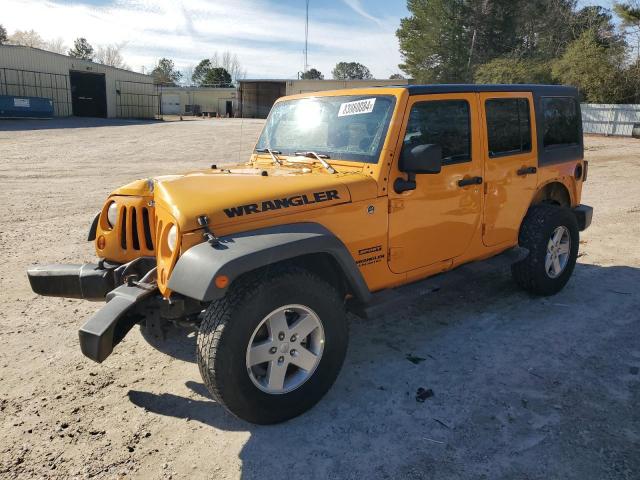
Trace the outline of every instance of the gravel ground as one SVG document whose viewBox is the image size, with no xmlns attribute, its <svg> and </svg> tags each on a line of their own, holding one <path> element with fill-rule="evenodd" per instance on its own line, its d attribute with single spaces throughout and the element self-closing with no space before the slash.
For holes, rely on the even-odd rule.
<svg viewBox="0 0 640 480">
<path fill-rule="evenodd" d="M 84 241 L 91 218 L 110 190 L 133 179 L 245 158 L 262 125 L 261 121 L 195 120 L 176 123 L 60 120 L 47 122 L 1 122 L 0 259 L 0 478 L 15 478 L 299 478 L 640 479 L 640 337 L 640 140 L 588 137 L 589 178 L 582 201 L 595 207 L 594 225 L 582 235 L 581 256 L 573 278 L 561 294 L 547 299 L 534 298 L 516 289 L 506 272 L 496 272 L 415 300 L 393 314 L 366 321 L 352 317 L 350 347 L 342 373 L 331 391 L 312 411 L 283 425 L 255 427 L 230 416 L 207 395 L 194 362 L 194 336 L 175 331 L 165 345 L 146 341 L 135 328 L 102 366 L 82 357 L 77 342 L 77 329 L 100 304 L 35 296 L 30 289 L 24 271 L 29 264 L 93 261 L 92 245 Z M 434 395 L 423 402 L 415 401 L 418 388 L 433 389 Z"/>
</svg>

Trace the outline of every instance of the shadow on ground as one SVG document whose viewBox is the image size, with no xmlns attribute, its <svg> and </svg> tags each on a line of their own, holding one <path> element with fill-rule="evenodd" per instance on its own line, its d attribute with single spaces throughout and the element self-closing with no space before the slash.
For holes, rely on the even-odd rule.
<svg viewBox="0 0 640 480">
<path fill-rule="evenodd" d="M 88 128 L 121 126 L 142 125 L 154 123 L 163 123 L 159 120 L 114 119 L 78 117 L 65 117 L 63 118 L 41 119 L 0 119 L 0 132 L 5 131 L 25 131 L 40 130 Z"/>
<path fill-rule="evenodd" d="M 213 401 L 202 384 L 190 381 L 187 385 L 200 399 L 130 390 L 130 402 L 157 414 L 190 419 L 219 429 L 252 432 L 240 454 L 243 479 L 284 478 L 293 472 L 306 478 L 630 478 L 640 475 L 640 416 L 636 407 L 640 402 L 640 344 L 640 269 L 623 266 L 604 267 L 579 264 L 569 285 L 558 295 L 545 298 L 532 297 L 516 289 L 507 275 L 497 272 L 413 301 L 392 316 L 364 320 L 353 318 L 350 324 L 350 349 L 341 375 L 329 394 L 310 412 L 283 424 L 263 428 L 235 419 Z M 432 388 L 435 395 L 422 403 L 415 400 L 417 388 Z"/>
</svg>

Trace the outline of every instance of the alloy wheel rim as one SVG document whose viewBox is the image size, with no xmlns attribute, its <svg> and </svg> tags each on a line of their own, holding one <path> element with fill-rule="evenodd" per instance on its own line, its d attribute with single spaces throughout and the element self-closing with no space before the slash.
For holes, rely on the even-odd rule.
<svg viewBox="0 0 640 480">
<path fill-rule="evenodd" d="M 551 278 L 557 278 L 563 273 L 569 261 L 571 246 L 571 238 L 569 230 L 564 226 L 558 226 L 552 234 L 548 242 L 545 260 L 545 270 L 547 275 Z"/>
<path fill-rule="evenodd" d="M 313 375 L 322 357 L 325 339 L 323 326 L 318 315 L 311 308 L 301 305 L 293 304 L 278 308 L 264 317 L 253 332 L 246 350 L 246 366 L 249 377 L 256 387 L 269 394 L 282 394 L 290 392 L 300 387 Z"/>
</svg>

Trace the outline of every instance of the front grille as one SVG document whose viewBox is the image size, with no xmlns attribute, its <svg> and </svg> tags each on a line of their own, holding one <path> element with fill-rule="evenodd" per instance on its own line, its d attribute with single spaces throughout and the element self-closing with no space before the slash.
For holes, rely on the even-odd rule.
<svg viewBox="0 0 640 480">
<path fill-rule="evenodd" d="M 148 208 L 144 206 L 130 206 L 123 205 L 120 210 L 119 214 L 120 222 L 120 245 L 123 250 L 127 250 L 144 251 L 153 253 L 154 247 L 152 239 L 153 237 L 150 222 L 150 216 Z"/>
<path fill-rule="evenodd" d="M 150 198 L 137 196 L 121 196 L 117 195 L 111 197 L 104 207 L 97 231 L 96 252 L 99 257 L 118 263 L 125 263 L 142 256 L 155 256 L 155 243 L 154 238 L 155 222 L 155 209 L 150 202 Z M 117 223 L 112 229 L 109 225 L 106 218 L 107 212 L 107 205 L 112 201 L 116 202 L 117 208 Z"/>
</svg>

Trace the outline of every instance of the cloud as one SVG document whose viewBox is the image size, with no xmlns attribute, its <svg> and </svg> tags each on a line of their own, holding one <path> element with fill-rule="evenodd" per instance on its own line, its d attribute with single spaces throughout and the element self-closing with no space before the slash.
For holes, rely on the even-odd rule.
<svg viewBox="0 0 640 480">
<path fill-rule="evenodd" d="M 374 22 L 382 27 L 383 23 L 382 20 L 366 12 L 360 1 L 361 0 L 342 0 L 347 5 L 353 10 L 364 18 Z"/>
<path fill-rule="evenodd" d="M 84 36 L 94 45 L 127 42 L 123 54 L 127 63 L 137 70 L 142 66 L 150 67 L 160 58 L 165 56 L 173 59 L 178 67 L 184 68 L 212 55 L 214 51 L 228 50 L 238 55 L 249 76 L 255 77 L 294 78 L 302 68 L 304 35 L 304 8 L 286 7 L 274 1 L 258 0 L 236 0 L 232 3 L 202 0 L 117 0 L 101 5 L 65 2 L 61 0 L 2 0 L 3 6 L 2 22 L 10 33 L 17 29 L 36 29 L 45 39 L 61 37 L 70 45 L 76 37 Z M 313 11 L 310 20 L 309 63 L 329 76 L 331 70 L 338 61 L 358 61 L 367 65 L 377 77 L 386 78 L 396 70 L 400 59 L 394 30 L 398 19 L 389 19 L 387 28 L 344 20 L 344 16 L 327 10 Z"/>
</svg>

